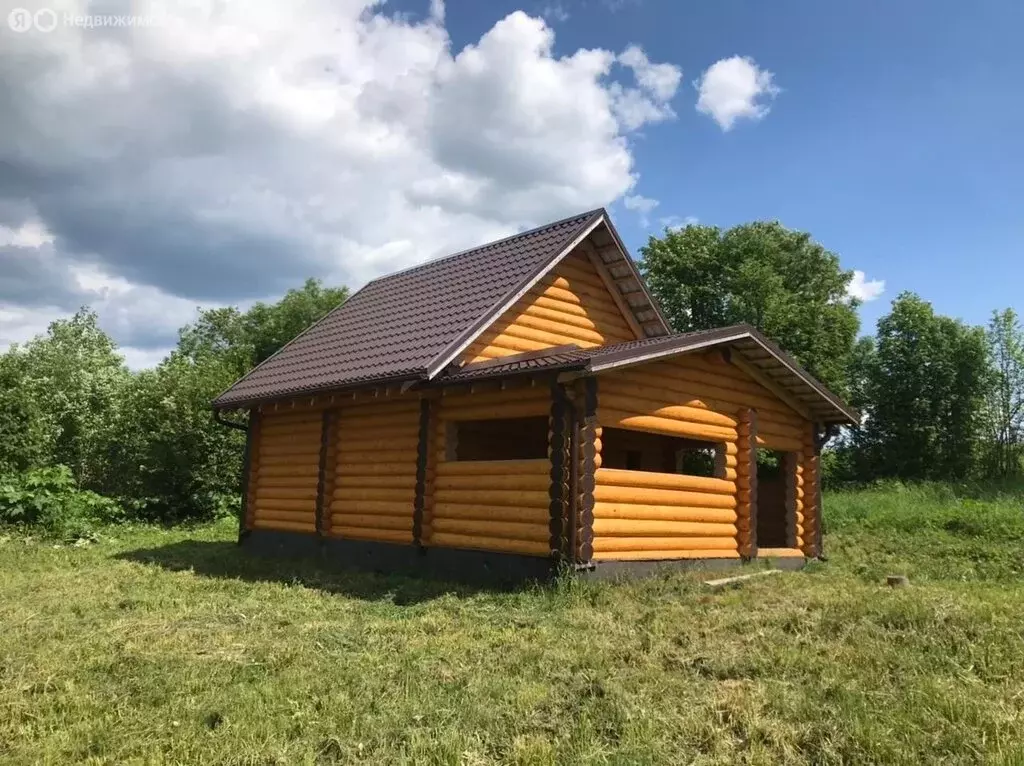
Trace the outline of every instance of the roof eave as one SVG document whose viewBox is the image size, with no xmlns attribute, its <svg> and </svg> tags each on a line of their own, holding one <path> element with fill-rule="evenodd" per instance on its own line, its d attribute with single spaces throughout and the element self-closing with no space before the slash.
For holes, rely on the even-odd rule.
<svg viewBox="0 0 1024 766">
<path fill-rule="evenodd" d="M 340 385 L 332 385 L 275 394 L 271 396 L 246 398 L 224 402 L 220 397 L 211 404 L 213 411 L 225 411 L 245 409 L 288 401 L 300 398 L 349 393 L 365 388 L 374 388 L 384 385 L 389 385 L 401 383 L 419 383 L 427 380 L 425 372 L 410 374 L 402 374 L 362 380 Z"/>
<path fill-rule="evenodd" d="M 670 323 L 659 302 L 650 290 L 636 263 L 631 256 L 609 215 L 605 216 L 607 228 L 622 256 L 656 315 L 666 335 L 671 335 L 673 331 Z"/>
<path fill-rule="evenodd" d="M 594 362 L 590 368 L 593 374 L 631 365 L 644 363 L 747 339 L 753 340 L 790 372 L 811 388 L 837 412 L 838 416 L 820 418 L 821 422 L 859 425 L 860 415 L 817 380 L 792 358 L 750 325 L 736 325 L 717 330 L 695 342 L 679 336 L 667 336 L 662 343 L 635 349 L 631 349 L 607 356 Z"/>
</svg>

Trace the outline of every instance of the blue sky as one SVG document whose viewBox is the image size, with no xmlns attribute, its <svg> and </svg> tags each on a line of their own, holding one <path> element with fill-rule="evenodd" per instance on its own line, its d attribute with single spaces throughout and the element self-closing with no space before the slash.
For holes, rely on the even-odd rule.
<svg viewBox="0 0 1024 766">
<path fill-rule="evenodd" d="M 309 277 L 356 289 L 374 277 L 601 205 L 607 206 L 633 253 L 667 221 L 695 220 L 724 227 L 756 219 L 774 219 L 811 234 L 884 292 L 862 308 L 862 331 L 869 332 L 899 292 L 913 289 L 945 314 L 983 324 L 993 309 L 1011 307 L 1024 315 L 1024 44 L 1024 2 L 895 0 L 862 2 L 589 0 L 345 0 L 245 0 L 0 0 L 0 349 L 45 331 L 48 323 L 88 304 L 135 368 L 159 363 L 198 309 L 276 299 Z M 16 29 L 4 23 L 13 4 L 34 11 L 53 4 L 62 19 L 117 12 L 144 16 L 148 23 L 127 28 L 63 23 L 52 29 Z"/>
<path fill-rule="evenodd" d="M 862 308 L 863 329 L 869 332 L 897 293 L 911 289 L 934 303 L 937 310 L 977 324 L 986 321 L 992 308 L 1011 307 L 1024 312 L 1024 3 L 897 0 L 849 3 L 819 2 L 682 2 L 573 0 L 530 4 L 447 0 L 446 23 L 456 49 L 476 40 L 497 20 L 518 7 L 535 14 L 546 11 L 556 33 L 555 54 L 596 47 L 619 51 L 630 42 L 641 45 L 652 60 L 676 64 L 683 69 L 684 83 L 672 103 L 678 119 L 646 128 L 633 142 L 641 194 L 661 202 L 650 218 L 695 216 L 703 223 L 726 226 L 754 219 L 778 219 L 790 227 L 806 230 L 842 257 L 844 265 L 886 282 L 885 294 Z M 694 80 L 714 61 L 735 55 L 749 56 L 773 74 L 780 91 L 762 121 L 740 121 L 727 133 L 695 110 Z M 636 215 L 613 205 L 616 223 L 634 253 L 648 236 Z M 569 17 L 561 21 L 549 10 L 557 6 Z M 423 11 L 423 2 L 402 6 Z"/>
</svg>

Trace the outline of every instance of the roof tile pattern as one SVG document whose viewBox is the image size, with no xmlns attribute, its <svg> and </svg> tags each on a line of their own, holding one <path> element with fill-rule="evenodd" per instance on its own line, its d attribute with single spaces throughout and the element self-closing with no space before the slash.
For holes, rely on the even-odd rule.
<svg viewBox="0 0 1024 766">
<path fill-rule="evenodd" d="M 374 381 L 426 378 L 428 368 L 498 306 L 577 238 L 604 210 L 594 210 L 511 237 L 374 280 L 232 386 L 215 400 L 214 407 L 225 407 L 272 398 L 334 389 Z"/>
</svg>

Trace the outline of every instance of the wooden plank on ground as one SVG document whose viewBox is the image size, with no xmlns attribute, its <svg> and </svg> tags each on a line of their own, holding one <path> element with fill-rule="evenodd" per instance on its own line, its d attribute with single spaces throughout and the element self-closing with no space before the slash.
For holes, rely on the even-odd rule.
<svg viewBox="0 0 1024 766">
<path fill-rule="evenodd" d="M 754 578 L 771 575 L 781 574 L 783 570 L 775 569 L 770 569 L 742 575 L 704 581 L 704 584 L 713 590 L 719 590 L 740 585 L 745 582 Z"/>
</svg>

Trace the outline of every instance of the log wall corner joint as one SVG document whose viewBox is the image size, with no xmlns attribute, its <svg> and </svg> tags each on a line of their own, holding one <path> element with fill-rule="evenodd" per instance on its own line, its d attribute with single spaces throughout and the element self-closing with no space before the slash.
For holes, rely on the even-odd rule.
<svg viewBox="0 0 1024 766">
<path fill-rule="evenodd" d="M 552 555 L 566 558 L 571 562 L 569 511 L 569 492 L 567 470 L 567 462 L 570 446 L 569 429 L 570 401 L 564 388 L 555 381 L 551 385 L 551 401 L 548 439 L 550 456 L 549 511 L 549 547 Z"/>
<path fill-rule="evenodd" d="M 799 548 L 801 542 L 798 537 L 797 530 L 797 468 L 799 461 L 798 453 L 788 451 L 784 453 L 782 466 L 785 479 L 785 500 L 786 548 Z"/>
<path fill-rule="evenodd" d="M 758 416 L 756 408 L 750 408 L 750 427 L 749 444 L 750 466 L 750 504 L 751 548 L 750 558 L 757 558 L 758 552 L 757 524 L 758 520 L 758 461 L 757 456 Z"/>
<path fill-rule="evenodd" d="M 333 423 L 332 411 L 326 408 L 321 415 L 321 433 L 318 462 L 318 468 L 315 507 L 315 529 L 317 537 L 322 537 L 324 533 L 325 491 L 325 485 L 328 451 Z"/>
<path fill-rule="evenodd" d="M 577 485 L 574 489 L 574 505 L 573 522 L 576 529 L 574 551 L 577 562 L 581 565 L 589 564 L 593 560 L 595 494 L 596 480 L 598 428 L 598 379 L 592 376 L 582 380 L 582 407 L 579 432 L 579 445 L 573 454 L 573 460 L 579 465 Z"/>
<path fill-rule="evenodd" d="M 431 422 L 430 415 L 431 401 L 425 398 L 420 400 L 415 489 L 413 512 L 413 545 L 422 548 L 422 541 L 423 519 L 426 495 L 426 481 L 428 454 L 430 448 L 429 435 Z"/>
</svg>

